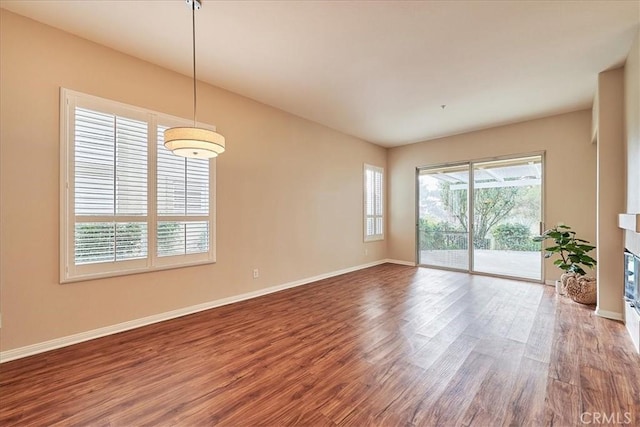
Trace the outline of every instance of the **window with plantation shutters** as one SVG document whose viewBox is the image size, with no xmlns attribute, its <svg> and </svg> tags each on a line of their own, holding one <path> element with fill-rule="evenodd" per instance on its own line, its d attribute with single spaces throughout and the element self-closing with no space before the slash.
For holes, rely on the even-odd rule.
<svg viewBox="0 0 640 427">
<path fill-rule="evenodd" d="M 61 281 L 66 282 L 215 262 L 213 191 L 215 161 L 177 157 L 164 147 L 163 132 L 167 127 L 191 125 L 189 121 L 68 90 L 61 89 Z"/>
<path fill-rule="evenodd" d="M 147 258 L 147 123 L 140 121 L 75 106 L 74 157 L 74 204 L 75 216 L 74 239 L 74 264 L 79 265 Z"/>
<path fill-rule="evenodd" d="M 157 227 L 157 256 L 161 257 L 208 252 L 209 238 L 209 161 L 205 159 L 187 158 L 177 157 L 164 147 L 164 131 L 167 127 L 159 126 L 157 133 L 157 201 L 158 218 Z"/>
<path fill-rule="evenodd" d="M 384 201 L 383 197 L 384 181 L 384 172 L 383 168 L 365 164 L 364 167 L 364 241 L 384 240 Z"/>
</svg>

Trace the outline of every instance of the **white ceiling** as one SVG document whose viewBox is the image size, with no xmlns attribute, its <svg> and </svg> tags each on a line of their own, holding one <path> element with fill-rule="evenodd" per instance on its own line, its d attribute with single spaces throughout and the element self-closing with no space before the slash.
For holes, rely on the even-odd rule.
<svg viewBox="0 0 640 427">
<path fill-rule="evenodd" d="M 385 146 L 395 146 L 488 127 L 591 107 L 598 72 L 623 64 L 640 23 L 640 1 L 289 1 L 204 1 L 203 9 L 196 13 L 198 69 L 199 79 L 355 136 Z M 191 76 L 191 12 L 183 0 L 129 1 L 25 1 L 0 0 L 1 7 L 173 70 Z"/>
</svg>

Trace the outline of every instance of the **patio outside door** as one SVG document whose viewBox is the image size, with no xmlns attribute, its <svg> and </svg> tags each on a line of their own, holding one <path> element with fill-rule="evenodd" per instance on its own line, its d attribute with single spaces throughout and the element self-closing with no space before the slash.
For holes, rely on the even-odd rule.
<svg viewBox="0 0 640 427">
<path fill-rule="evenodd" d="M 510 276 L 540 281 L 542 277 L 542 257 L 540 244 L 532 241 L 532 237 L 540 233 L 542 194 L 542 155 L 528 157 L 480 162 L 473 162 L 473 246 L 474 250 L 473 271 L 505 276 Z"/>
<path fill-rule="evenodd" d="M 418 169 L 417 176 L 418 189 L 417 226 L 418 264 L 422 265 L 538 281 L 542 281 L 542 256 L 540 244 L 532 241 L 532 237 L 539 234 L 542 217 L 542 155 L 530 156 L 424 168 Z"/>
<path fill-rule="evenodd" d="M 418 170 L 418 264 L 460 270 L 470 270 L 469 256 L 468 210 L 469 164 L 463 164 Z"/>
</svg>

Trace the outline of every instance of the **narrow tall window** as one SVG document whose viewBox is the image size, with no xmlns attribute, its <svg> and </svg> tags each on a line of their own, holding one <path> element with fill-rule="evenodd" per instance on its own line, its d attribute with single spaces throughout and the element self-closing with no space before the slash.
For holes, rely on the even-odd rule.
<svg viewBox="0 0 640 427">
<path fill-rule="evenodd" d="M 214 189 L 215 160 L 178 158 L 163 146 L 163 131 L 169 126 L 188 125 L 192 122 L 143 109 L 63 89 L 61 93 L 61 197 L 61 282 L 82 280 L 214 262 Z"/>
<path fill-rule="evenodd" d="M 364 166 L 364 241 L 372 241 L 384 239 L 384 170 L 382 168 L 366 164 Z"/>
</svg>

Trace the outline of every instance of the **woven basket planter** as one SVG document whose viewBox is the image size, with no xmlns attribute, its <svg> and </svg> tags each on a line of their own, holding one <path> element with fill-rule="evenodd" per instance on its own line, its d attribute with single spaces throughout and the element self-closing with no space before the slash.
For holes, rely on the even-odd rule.
<svg viewBox="0 0 640 427">
<path fill-rule="evenodd" d="M 577 275 L 574 273 L 565 273 L 562 277 L 566 295 L 576 302 L 583 304 L 592 305 L 597 303 L 597 286 L 595 278 Z"/>
</svg>

